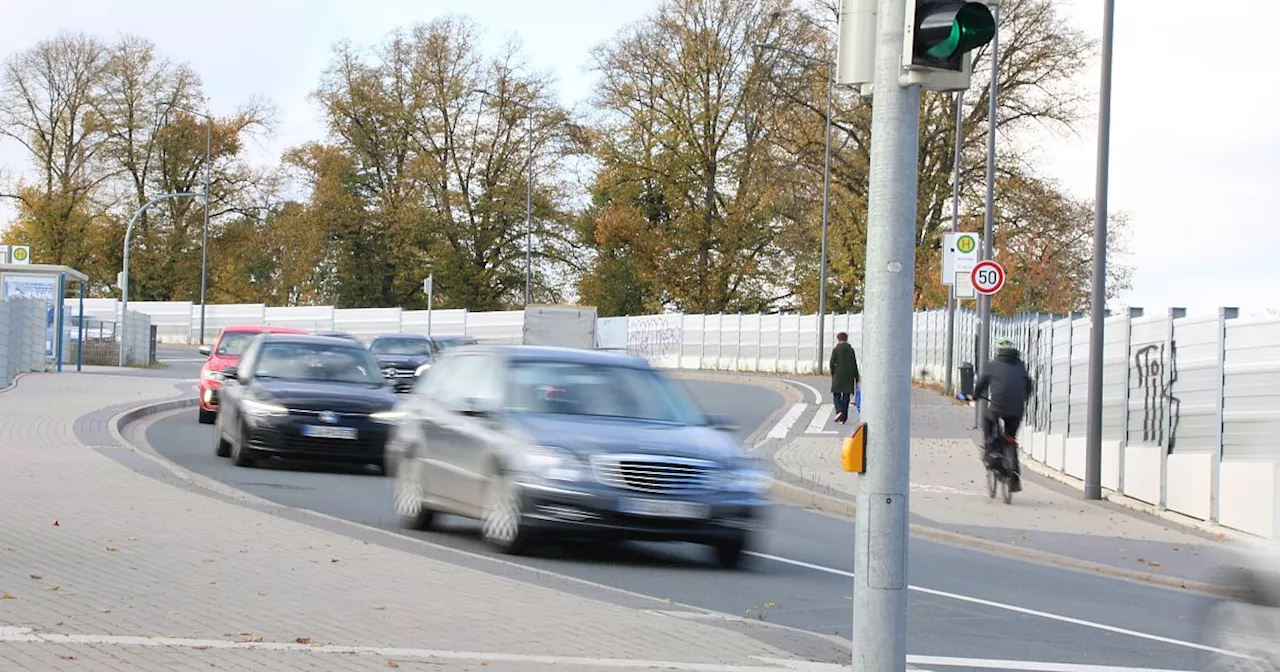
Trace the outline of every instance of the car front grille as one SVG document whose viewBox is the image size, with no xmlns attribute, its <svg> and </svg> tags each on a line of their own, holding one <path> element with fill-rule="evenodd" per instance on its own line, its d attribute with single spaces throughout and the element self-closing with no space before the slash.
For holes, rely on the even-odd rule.
<svg viewBox="0 0 1280 672">
<path fill-rule="evenodd" d="M 382 374 L 387 380 L 395 379 L 414 378 L 416 373 L 416 369 L 411 369 L 391 367 L 382 368 Z"/>
<path fill-rule="evenodd" d="M 668 456 L 646 455 L 603 455 L 593 457 L 591 461 L 596 479 L 602 484 L 616 488 L 656 494 L 672 494 L 701 491 L 709 488 L 717 465 L 713 462 Z"/>
</svg>

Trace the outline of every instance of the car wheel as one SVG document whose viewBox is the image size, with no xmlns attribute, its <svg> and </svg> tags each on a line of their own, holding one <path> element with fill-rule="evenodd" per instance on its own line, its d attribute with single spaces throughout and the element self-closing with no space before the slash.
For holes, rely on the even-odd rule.
<svg viewBox="0 0 1280 672">
<path fill-rule="evenodd" d="M 231 445 L 223 432 L 221 423 L 216 423 L 214 431 L 214 435 L 215 453 L 217 457 L 224 458 L 229 456 L 231 451 Z"/>
<path fill-rule="evenodd" d="M 256 460 L 251 451 L 246 445 L 246 433 L 242 426 L 236 433 L 236 437 L 231 446 L 231 458 L 234 465 L 240 467 L 250 467 L 254 465 Z"/>
<path fill-rule="evenodd" d="M 215 424 L 217 414 L 215 411 L 211 411 L 201 408 L 198 410 L 198 422 L 201 424 Z"/>
<path fill-rule="evenodd" d="M 518 554 L 528 546 L 529 536 L 522 524 L 519 497 L 515 486 L 505 474 L 499 473 L 491 478 L 486 489 L 482 522 L 482 533 L 486 542 L 500 552 L 510 554 Z"/>
<path fill-rule="evenodd" d="M 739 568 L 743 564 L 748 544 L 746 534 L 733 539 L 716 542 L 714 547 L 717 563 L 722 567 L 729 569 Z"/>
<path fill-rule="evenodd" d="M 424 501 L 427 494 L 426 485 L 421 473 L 421 468 L 416 460 L 405 459 L 397 467 L 395 479 L 395 508 L 402 527 L 421 531 L 429 529 L 435 517 L 435 511 L 427 507 Z"/>
</svg>

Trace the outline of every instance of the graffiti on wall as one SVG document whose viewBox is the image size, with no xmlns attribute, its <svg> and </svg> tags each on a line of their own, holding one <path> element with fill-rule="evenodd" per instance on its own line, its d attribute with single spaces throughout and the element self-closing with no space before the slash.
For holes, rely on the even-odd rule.
<svg viewBox="0 0 1280 672">
<path fill-rule="evenodd" d="M 683 335 L 681 327 L 665 316 L 654 316 L 631 321 L 628 325 L 627 344 L 628 354 L 650 360 L 658 359 L 679 354 Z"/>
<path fill-rule="evenodd" d="M 1044 430 L 1048 430 L 1051 416 L 1051 403 L 1050 399 L 1051 387 L 1050 381 L 1052 348 L 1052 328 L 1046 329 L 1035 328 L 1031 330 L 1027 359 L 1029 366 L 1028 373 L 1032 379 L 1034 387 L 1028 414 L 1032 420 L 1032 426 Z"/>
<path fill-rule="evenodd" d="M 1143 407 L 1141 419 L 1141 441 L 1166 446 L 1166 452 L 1171 454 L 1174 448 L 1180 407 L 1180 400 L 1171 394 L 1172 388 L 1177 379 L 1176 341 L 1167 348 L 1165 343 L 1154 343 L 1141 346 L 1135 351 L 1133 360 L 1134 390 L 1142 395 Z"/>
</svg>

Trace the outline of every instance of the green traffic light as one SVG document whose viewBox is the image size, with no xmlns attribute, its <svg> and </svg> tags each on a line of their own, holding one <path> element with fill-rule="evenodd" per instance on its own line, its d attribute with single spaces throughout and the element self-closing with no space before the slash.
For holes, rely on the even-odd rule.
<svg viewBox="0 0 1280 672">
<path fill-rule="evenodd" d="M 950 33 L 946 38 L 925 51 L 926 55 L 932 58 L 946 60 L 976 48 L 993 40 L 996 30 L 994 17 L 985 5 L 970 2 L 966 4 L 957 11 L 951 22 Z"/>
</svg>

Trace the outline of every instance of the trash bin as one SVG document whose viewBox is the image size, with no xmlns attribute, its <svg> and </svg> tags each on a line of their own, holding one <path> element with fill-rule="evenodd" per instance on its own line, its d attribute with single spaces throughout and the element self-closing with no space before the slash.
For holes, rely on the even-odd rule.
<svg viewBox="0 0 1280 672">
<path fill-rule="evenodd" d="M 972 397 L 974 391 L 975 381 L 975 368 L 973 364 L 968 362 L 964 362 L 959 365 L 960 381 L 960 395 L 966 398 Z"/>
</svg>

